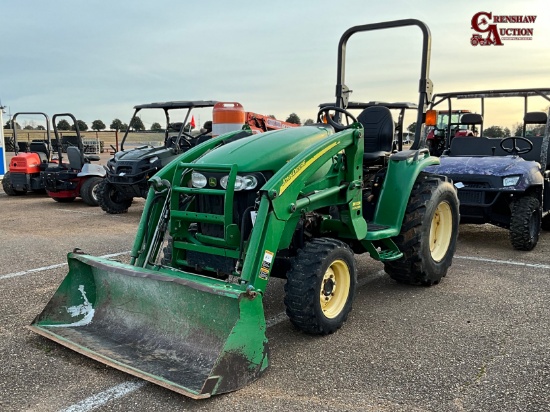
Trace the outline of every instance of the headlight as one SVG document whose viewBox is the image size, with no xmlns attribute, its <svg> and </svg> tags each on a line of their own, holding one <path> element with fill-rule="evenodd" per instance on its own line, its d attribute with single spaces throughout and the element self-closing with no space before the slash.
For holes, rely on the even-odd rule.
<svg viewBox="0 0 550 412">
<path fill-rule="evenodd" d="M 245 176 L 236 176 L 235 184 L 234 189 L 236 191 L 247 190 L 251 190 L 257 187 L 258 181 L 256 177 L 251 175 Z M 229 176 L 226 175 L 220 179 L 220 184 L 222 188 L 227 189 L 227 184 Z"/>
<path fill-rule="evenodd" d="M 205 187 L 207 183 L 207 179 L 206 178 L 203 174 L 195 172 L 192 173 L 191 183 L 192 181 L 192 186 L 198 188 L 203 188 Z"/>
<path fill-rule="evenodd" d="M 508 186 L 515 186 L 518 182 L 521 176 L 517 175 L 516 176 L 512 176 L 504 177 L 503 180 L 503 186 L 507 187 Z"/>
<path fill-rule="evenodd" d="M 149 163 L 155 163 L 159 158 L 156 156 L 153 157 L 149 159 Z"/>
</svg>

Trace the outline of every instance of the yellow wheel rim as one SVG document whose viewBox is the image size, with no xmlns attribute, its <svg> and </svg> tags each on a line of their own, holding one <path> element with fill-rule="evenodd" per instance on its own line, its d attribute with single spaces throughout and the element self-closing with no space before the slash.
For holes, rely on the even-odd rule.
<svg viewBox="0 0 550 412">
<path fill-rule="evenodd" d="M 328 318 L 335 318 L 341 313 L 348 299 L 350 288 L 350 272 L 347 264 L 341 260 L 336 260 L 328 267 L 322 279 L 320 291 L 320 305 L 324 315 Z"/>
<path fill-rule="evenodd" d="M 444 201 L 438 205 L 433 216 L 430 229 L 430 250 L 433 261 L 440 262 L 445 256 L 451 243 L 452 231 L 452 213 L 451 208 L 448 202 Z"/>
</svg>

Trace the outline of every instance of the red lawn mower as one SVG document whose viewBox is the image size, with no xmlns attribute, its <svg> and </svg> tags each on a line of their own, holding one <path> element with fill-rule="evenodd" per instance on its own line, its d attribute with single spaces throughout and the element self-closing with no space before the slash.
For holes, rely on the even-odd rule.
<svg viewBox="0 0 550 412">
<path fill-rule="evenodd" d="M 85 203 L 91 206 L 97 206 L 97 186 L 103 179 L 106 173 L 105 167 L 95 164 L 91 164 L 91 161 L 100 161 L 99 155 L 89 155 L 84 154 L 84 148 L 77 121 L 71 113 L 55 114 L 52 119 L 53 127 L 58 150 L 59 164 L 47 168 L 43 173 L 44 186 L 49 196 L 56 201 L 65 203 L 74 201 L 77 197 L 81 197 Z M 69 164 L 62 164 L 62 145 L 55 119 L 59 117 L 68 117 L 72 119 L 76 136 L 74 136 L 66 150 Z"/>
<path fill-rule="evenodd" d="M 11 158 L 9 165 L 9 170 L 4 176 L 2 182 L 3 190 L 7 195 L 12 196 L 23 195 L 30 191 L 44 193 L 44 184 L 41 177 L 41 172 L 45 170 L 51 165 L 53 152 L 51 143 L 50 130 L 50 120 L 47 114 L 40 112 L 18 112 L 13 117 L 11 121 L 11 127 L 13 131 L 14 145 L 15 156 Z M 18 142 L 17 137 L 16 119 L 20 115 L 40 115 L 45 117 L 46 121 L 46 138 L 43 140 L 33 140 L 30 144 L 27 142 Z"/>
</svg>

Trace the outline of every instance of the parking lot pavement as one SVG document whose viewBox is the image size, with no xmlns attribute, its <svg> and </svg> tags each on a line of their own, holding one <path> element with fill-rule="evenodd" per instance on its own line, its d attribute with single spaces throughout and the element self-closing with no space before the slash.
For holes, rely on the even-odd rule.
<svg viewBox="0 0 550 412">
<path fill-rule="evenodd" d="M 439 285 L 429 288 L 411 287 L 397 284 L 384 275 L 381 264 L 363 255 L 357 257 L 360 284 L 352 313 L 342 329 L 327 337 L 312 337 L 296 331 L 284 315 L 282 280 L 273 279 L 265 299 L 271 366 L 262 378 L 242 390 L 203 401 L 195 401 L 112 369 L 34 334 L 25 328 L 43 308 L 67 272 L 66 253 L 77 247 L 93 255 L 121 254 L 116 259 L 127 260 L 144 202 L 139 198 L 125 215 L 109 215 L 80 201 L 61 205 L 41 194 L 10 198 L 0 191 L 0 383 L 0 411 L 131 411 L 135 410 L 230 411 L 250 410 L 265 411 L 330 411 L 547 411 L 550 403 L 550 334 L 548 330 L 550 283 L 550 263 L 547 258 L 550 242 L 550 233 L 543 233 L 538 247 L 532 252 L 515 252 L 509 244 L 506 231 L 489 226 L 462 226 L 455 258 L 447 276 Z"/>
</svg>

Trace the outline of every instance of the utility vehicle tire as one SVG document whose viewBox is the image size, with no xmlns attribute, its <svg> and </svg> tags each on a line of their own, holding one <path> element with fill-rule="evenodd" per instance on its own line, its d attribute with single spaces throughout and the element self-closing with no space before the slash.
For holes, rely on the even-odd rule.
<svg viewBox="0 0 550 412">
<path fill-rule="evenodd" d="M 123 197 L 116 189 L 113 184 L 104 179 L 103 181 L 99 183 L 97 190 L 97 194 L 98 202 L 102 209 L 106 212 L 110 214 L 117 214 L 126 213 L 131 204 L 132 204 L 133 198 Z"/>
<path fill-rule="evenodd" d="M 302 249 L 298 251 L 297 256 L 291 259 L 291 267 L 287 274 L 284 303 L 291 322 L 299 329 L 308 334 L 324 335 L 332 333 L 341 327 L 347 318 L 352 306 L 357 280 L 354 255 L 348 246 L 341 241 L 329 238 L 319 238 L 311 241 Z"/>
<path fill-rule="evenodd" d="M 11 183 L 11 177 L 10 172 L 6 172 L 2 180 L 2 187 L 5 193 L 9 196 L 15 196 L 27 194 L 25 190 L 21 191 L 15 190 Z"/>
<path fill-rule="evenodd" d="M 95 176 L 88 178 L 82 185 L 80 190 L 80 194 L 84 202 L 88 205 L 93 206 L 99 206 L 97 193 L 98 185 L 102 182 L 103 178 Z"/>
<path fill-rule="evenodd" d="M 511 203 L 510 238 L 512 246 L 516 249 L 525 251 L 532 250 L 538 242 L 541 225 L 541 219 L 540 202 L 535 196 L 524 196 L 516 200 Z"/>
<path fill-rule="evenodd" d="M 76 198 L 77 197 L 52 197 L 53 200 L 60 203 L 69 203 L 73 202 Z"/>
<path fill-rule="evenodd" d="M 542 218 L 542 222 L 541 226 L 543 230 L 548 231 L 550 231 L 550 214 L 549 214 Z"/>
<path fill-rule="evenodd" d="M 400 233 L 394 240 L 404 256 L 397 260 L 384 262 L 385 272 L 393 279 L 401 283 L 429 286 L 436 284 L 446 275 L 448 269 L 451 265 L 457 241 L 459 220 L 459 204 L 456 190 L 451 183 L 441 178 L 421 173 L 414 184 L 407 206 Z"/>
</svg>

